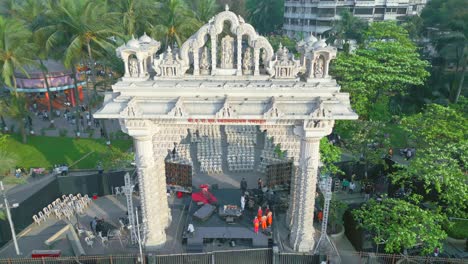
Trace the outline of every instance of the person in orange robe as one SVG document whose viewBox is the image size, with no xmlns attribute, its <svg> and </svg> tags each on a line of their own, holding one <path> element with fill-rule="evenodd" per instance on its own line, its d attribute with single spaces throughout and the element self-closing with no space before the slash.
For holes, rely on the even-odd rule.
<svg viewBox="0 0 468 264">
<path fill-rule="evenodd" d="M 257 216 L 259 220 L 260 221 L 263 215 L 263 212 L 261 207 L 259 207 L 258 211 Z"/>
<path fill-rule="evenodd" d="M 265 230 L 267 227 L 267 216 L 263 216 L 261 219 L 262 230 Z"/>
<path fill-rule="evenodd" d="M 318 213 L 317 219 L 318 217 L 319 222 L 322 222 L 323 218 L 323 213 L 324 212 L 320 211 Z"/>
<path fill-rule="evenodd" d="M 267 216 L 267 225 L 270 227 L 272 224 L 272 212 L 270 211 Z"/>
<path fill-rule="evenodd" d="M 257 233 L 258 233 L 259 229 L 259 221 L 257 217 L 255 217 L 253 222 L 254 224 L 254 232 Z"/>
</svg>

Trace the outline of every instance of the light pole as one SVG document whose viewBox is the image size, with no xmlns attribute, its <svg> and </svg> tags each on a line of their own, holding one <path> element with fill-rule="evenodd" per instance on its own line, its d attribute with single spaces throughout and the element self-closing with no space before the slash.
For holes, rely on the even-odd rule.
<svg viewBox="0 0 468 264">
<path fill-rule="evenodd" d="M 6 194 L 4 190 L 3 182 L 1 180 L 0 183 L 0 188 L 4 199 L 4 203 L 5 209 L 7 213 L 7 217 L 10 225 L 12 236 L 13 241 L 15 249 L 17 255 L 21 255 L 17 241 L 16 235 L 13 222 L 11 216 L 10 209 L 8 201 Z M 19 207 L 18 206 L 18 204 L 13 204 L 13 208 Z"/>
</svg>

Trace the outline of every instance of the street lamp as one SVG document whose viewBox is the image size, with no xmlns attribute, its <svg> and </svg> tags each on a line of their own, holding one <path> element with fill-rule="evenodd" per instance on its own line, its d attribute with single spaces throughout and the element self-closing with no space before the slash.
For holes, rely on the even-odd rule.
<svg viewBox="0 0 468 264">
<path fill-rule="evenodd" d="M 4 200 L 4 206 L 7 213 L 7 217 L 10 225 L 12 236 L 13 241 L 15 249 L 17 255 L 21 255 L 17 241 L 16 235 L 15 231 L 14 226 L 11 215 L 10 208 L 6 194 L 4 190 L 3 182 L 1 180 L 0 183 L 0 189 L 2 193 Z M 14 203 L 11 208 L 15 208 L 19 206 L 19 204 L 18 203 Z"/>
</svg>

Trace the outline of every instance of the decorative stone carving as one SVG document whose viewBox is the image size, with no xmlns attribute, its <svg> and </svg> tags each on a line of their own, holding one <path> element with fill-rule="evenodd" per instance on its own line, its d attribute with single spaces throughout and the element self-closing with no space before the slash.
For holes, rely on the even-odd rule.
<svg viewBox="0 0 468 264">
<path fill-rule="evenodd" d="M 174 117 L 183 117 L 187 115 L 187 112 L 183 103 L 183 101 L 181 97 L 179 97 L 175 105 L 168 114 L 169 116 Z"/>
<path fill-rule="evenodd" d="M 301 54 L 300 65 L 301 63 L 301 72 L 305 73 L 305 77 L 309 80 L 310 79 L 322 79 L 328 77 L 328 72 L 329 64 L 332 59 L 336 58 L 337 51 L 335 47 L 331 47 L 327 45 L 324 39 L 319 40 L 312 35 L 305 41 L 301 41 L 297 43 L 296 48 Z"/>
<path fill-rule="evenodd" d="M 130 58 L 129 63 L 129 69 L 130 77 L 138 77 L 139 73 L 138 66 L 138 60 L 135 58 Z"/>
<path fill-rule="evenodd" d="M 292 54 L 289 54 L 289 50 L 280 43 L 280 45 L 276 55 L 276 60 L 272 62 L 274 66 L 274 78 L 279 79 L 289 79 L 296 78 L 299 68 L 299 61 L 295 60 Z"/>
<path fill-rule="evenodd" d="M 116 49 L 117 56 L 122 58 L 124 62 L 125 73 L 123 79 L 128 79 L 132 81 L 145 80 L 149 77 L 148 66 L 147 64 L 152 62 L 154 54 L 159 50 L 160 46 L 159 42 L 146 35 L 146 33 L 137 40 L 133 35 L 132 39 L 125 44 Z"/>
<path fill-rule="evenodd" d="M 221 68 L 224 69 L 230 69 L 234 68 L 234 40 L 235 39 L 228 35 L 222 39 L 221 44 L 222 51 L 221 64 Z"/>
<path fill-rule="evenodd" d="M 202 52 L 202 54 L 200 62 L 200 66 L 201 74 L 209 74 L 210 72 L 210 61 L 208 48 L 205 46 Z"/>
<path fill-rule="evenodd" d="M 223 107 L 216 113 L 216 117 L 219 118 L 235 118 L 237 115 L 235 110 L 231 105 L 228 98 L 226 96 L 225 101 Z"/>
<path fill-rule="evenodd" d="M 253 68 L 252 57 L 251 52 L 251 48 L 249 47 L 247 47 L 244 52 L 244 55 L 242 65 L 243 70 L 244 74 L 252 74 Z"/>
<path fill-rule="evenodd" d="M 182 75 L 181 64 L 180 60 L 177 55 L 178 54 L 173 54 L 171 47 L 169 46 L 165 53 L 157 59 L 154 61 L 154 65 L 153 66 L 157 73 L 158 77 L 167 78 L 172 78 L 177 77 Z"/>
<path fill-rule="evenodd" d="M 314 77 L 317 78 L 323 78 L 324 76 L 324 68 L 325 62 L 323 56 L 319 56 L 315 63 L 314 70 Z"/>
<path fill-rule="evenodd" d="M 269 109 L 264 113 L 264 117 L 267 118 L 279 118 L 283 116 L 284 114 L 279 110 L 276 102 L 276 98 L 274 97 L 272 97 L 270 103 Z"/>
<path fill-rule="evenodd" d="M 120 113 L 121 116 L 124 117 L 135 117 L 143 115 L 139 108 L 135 97 L 133 97 L 127 104 L 127 105 Z"/>
</svg>

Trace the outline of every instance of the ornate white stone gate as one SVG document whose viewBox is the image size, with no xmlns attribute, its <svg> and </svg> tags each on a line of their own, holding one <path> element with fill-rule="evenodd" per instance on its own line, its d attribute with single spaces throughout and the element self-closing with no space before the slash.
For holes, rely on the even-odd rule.
<svg viewBox="0 0 468 264">
<path fill-rule="evenodd" d="M 288 222 L 291 228 L 290 244 L 296 251 L 311 251 L 314 245 L 313 217 L 319 158 L 319 143 L 321 138 L 331 133 L 335 119 L 356 119 L 357 115 L 350 109 L 349 94 L 340 93 L 340 88 L 328 74 L 329 63 L 336 55 L 336 49 L 328 46 L 324 41 L 310 37 L 306 42 L 301 41 L 297 47 L 302 57 L 297 61 L 287 48 L 281 47 L 275 53 L 266 38 L 258 35 L 252 26 L 227 9 L 214 17 L 183 44 L 180 49 L 168 47 L 160 56 L 155 55 L 161 44 L 144 34 L 139 40 L 133 39 L 116 50 L 125 63 L 125 75 L 113 88 L 113 92 L 106 95 L 103 106 L 94 116 L 98 118 L 118 118 L 123 131 L 133 137 L 136 152 L 143 218 L 147 228 L 146 247 L 161 247 L 166 241 L 165 229 L 171 221 L 166 194 L 164 160 L 168 150 L 187 133 L 187 129 L 202 126 L 237 125 L 258 125 L 286 149 L 289 157 L 293 159 L 296 168 L 292 181 Z M 222 33 L 225 26 L 230 30 L 229 34 Z"/>
</svg>

